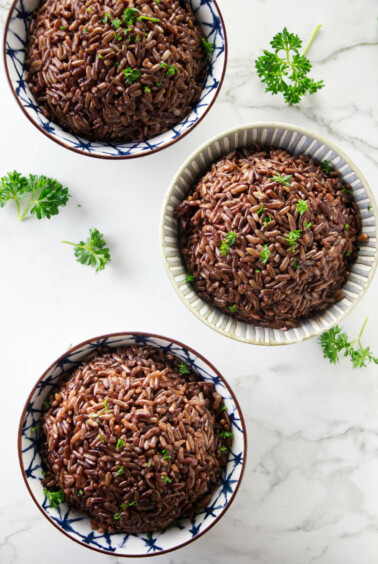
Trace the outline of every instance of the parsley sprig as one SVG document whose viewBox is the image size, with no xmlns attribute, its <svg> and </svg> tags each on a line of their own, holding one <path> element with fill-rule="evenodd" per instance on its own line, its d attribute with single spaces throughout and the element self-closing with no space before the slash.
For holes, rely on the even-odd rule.
<svg viewBox="0 0 378 564">
<path fill-rule="evenodd" d="M 126 80 L 129 84 L 131 84 L 137 80 L 140 76 L 142 72 L 137 69 L 133 69 L 130 67 L 127 68 L 122 70 L 122 74 L 123 73 Z"/>
<path fill-rule="evenodd" d="M 335 364 L 339 362 L 339 357 L 340 353 L 344 352 L 344 357 L 349 357 L 353 365 L 353 368 L 359 368 L 366 367 L 368 362 L 369 363 L 373 362 L 378 365 L 378 358 L 373 356 L 373 354 L 369 347 L 364 348 L 361 342 L 361 338 L 368 320 L 367 318 L 364 323 L 357 339 L 350 341 L 348 335 L 337 325 L 324 333 L 319 337 L 319 342 L 323 350 L 323 356 L 329 360 L 331 364 Z M 358 347 L 354 347 L 357 343 Z"/>
<path fill-rule="evenodd" d="M 308 205 L 307 200 L 305 200 L 299 199 L 297 205 L 296 203 L 296 208 L 301 216 L 308 210 Z"/>
<path fill-rule="evenodd" d="M 319 24 L 315 29 L 307 45 L 302 54 L 298 51 L 302 48 L 302 41 L 297 34 L 289 33 L 286 27 L 280 32 L 275 35 L 270 43 L 273 49 L 273 53 L 264 49 L 264 54 L 256 59 L 255 64 L 258 75 L 262 82 L 266 84 L 265 92 L 270 92 L 274 95 L 280 92 L 283 94 L 285 102 L 290 105 L 297 104 L 303 95 L 307 94 L 313 94 L 325 86 L 322 80 L 317 82 L 313 79 L 307 76 L 312 67 L 311 63 L 305 56 L 311 45 L 321 26 Z"/>
<path fill-rule="evenodd" d="M 293 175 L 289 175 L 283 176 L 279 173 L 274 173 L 274 176 L 270 178 L 270 181 L 274 181 L 280 183 L 281 183 L 285 186 L 290 187 L 290 183 L 292 176 Z"/>
<path fill-rule="evenodd" d="M 189 369 L 184 362 L 181 362 L 179 365 L 179 370 L 182 375 L 189 374 L 190 374 L 190 370 Z"/>
<path fill-rule="evenodd" d="M 13 171 L 0 179 L 0 207 L 4 207 L 6 203 L 12 200 L 16 203 L 18 219 L 22 221 L 28 213 L 35 215 L 39 219 L 48 218 L 59 213 L 59 208 L 66 205 L 70 196 L 68 192 L 68 188 L 64 188 L 57 180 L 41 175 L 39 176 L 30 174 L 28 178 L 15 171 Z M 21 202 L 25 200 L 26 206 L 22 209 Z"/>
<path fill-rule="evenodd" d="M 297 241 L 301 236 L 301 230 L 292 230 L 286 235 L 285 236 L 286 241 L 288 242 L 292 249 L 292 252 L 294 252 L 297 245 Z"/>
<path fill-rule="evenodd" d="M 171 76 L 175 75 L 176 71 L 180 70 L 174 65 L 170 65 L 164 62 L 161 62 L 160 65 L 161 68 L 166 69 L 166 74 L 167 76 Z"/>
<path fill-rule="evenodd" d="M 215 43 L 209 42 L 207 42 L 205 38 L 202 38 L 201 41 L 202 46 L 208 55 L 214 52 L 215 48 Z"/>
<path fill-rule="evenodd" d="M 271 252 L 269 249 L 269 245 L 267 244 L 265 244 L 262 249 L 260 253 L 260 257 L 259 261 L 265 264 L 267 263 L 271 254 Z"/>
<path fill-rule="evenodd" d="M 90 229 L 90 236 L 85 242 L 80 240 L 80 243 L 74 243 L 67 241 L 62 241 L 62 243 L 71 245 L 75 247 L 74 253 L 78 262 L 93 267 L 98 272 L 104 269 L 106 264 L 111 260 L 109 249 L 106 246 L 106 242 L 102 234 L 96 229 Z"/>
</svg>

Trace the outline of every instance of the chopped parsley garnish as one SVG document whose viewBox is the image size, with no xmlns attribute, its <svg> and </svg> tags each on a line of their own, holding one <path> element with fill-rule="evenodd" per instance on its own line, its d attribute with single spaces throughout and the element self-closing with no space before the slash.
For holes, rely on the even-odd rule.
<svg viewBox="0 0 378 564">
<path fill-rule="evenodd" d="M 232 314 L 235 314 L 236 313 L 238 308 L 237 307 L 236 305 L 231 305 L 233 306 L 229 306 L 229 308 L 228 308 Z"/>
<path fill-rule="evenodd" d="M 126 80 L 129 84 L 131 84 L 137 80 L 140 76 L 142 72 L 137 69 L 133 69 L 130 67 L 127 68 L 122 70 L 122 74 L 123 73 Z"/>
<path fill-rule="evenodd" d="M 122 39 L 122 37 L 116 34 L 118 33 L 114 32 L 114 38 L 118 40 L 119 41 L 123 40 Z"/>
<path fill-rule="evenodd" d="M 64 31 L 65 29 L 66 31 L 66 27 L 62 26 L 60 26 L 60 30 Z"/>
<path fill-rule="evenodd" d="M 226 439 L 230 438 L 234 438 L 234 434 L 232 432 L 226 431 L 224 431 L 219 434 L 220 439 L 221 438 Z"/>
<path fill-rule="evenodd" d="M 348 230 L 349 228 L 349 224 L 345 224 L 345 230 Z"/>
<path fill-rule="evenodd" d="M 120 466 L 117 467 L 118 469 L 115 475 L 117 477 L 123 474 L 124 474 L 124 467 L 120 465 Z"/>
<path fill-rule="evenodd" d="M 230 250 L 230 247 L 234 245 L 238 236 L 237 235 L 236 233 L 232 232 L 228 232 L 228 233 L 225 239 L 221 242 L 220 251 L 222 257 L 226 257 Z"/>
<path fill-rule="evenodd" d="M 326 160 L 325 160 L 320 163 L 320 165 L 321 167 L 324 172 L 324 173 L 328 174 L 330 172 L 331 168 L 331 167 L 328 161 Z"/>
<path fill-rule="evenodd" d="M 85 32 L 83 33 L 88 33 L 88 29 L 86 28 L 85 27 L 83 31 Z"/>
<path fill-rule="evenodd" d="M 114 66 L 117 67 L 119 66 L 119 62 L 118 61 L 114 63 Z"/>
<path fill-rule="evenodd" d="M 263 221 L 263 222 L 264 227 L 266 227 L 269 222 L 273 220 L 272 219 L 270 216 L 266 216 Z"/>
<path fill-rule="evenodd" d="M 180 373 L 184 375 L 185 374 L 189 374 L 190 372 L 190 371 L 186 365 L 185 363 L 181 362 L 179 365 L 179 369 Z"/>
<path fill-rule="evenodd" d="M 56 507 L 56 508 L 65 500 L 64 491 L 60 490 L 56 492 L 52 492 L 44 488 L 43 491 L 48 500 L 50 508 L 51 507 Z"/>
<path fill-rule="evenodd" d="M 305 56 L 321 26 L 319 24 L 314 31 L 308 44 L 301 55 L 299 51 L 302 46 L 302 41 L 299 36 L 288 32 L 286 27 L 280 32 L 275 35 L 270 43 L 273 49 L 272 52 L 264 50 L 264 54 L 257 58 L 255 62 L 257 73 L 262 82 L 266 84 L 265 92 L 270 92 L 274 95 L 280 92 L 283 94 L 285 102 L 290 105 L 297 104 L 303 95 L 307 94 L 313 94 L 320 89 L 324 87 L 324 82 L 320 81 L 316 82 L 307 76 L 312 67 L 311 63 Z"/>
<path fill-rule="evenodd" d="M 304 221 L 304 225 L 303 223 L 305 229 L 308 229 L 312 226 L 312 222 L 310 222 Z"/>
<path fill-rule="evenodd" d="M 288 242 L 291 247 L 293 252 L 295 251 L 295 247 L 297 246 L 297 241 L 301 236 L 301 230 L 292 230 L 286 235 L 285 236 L 286 241 Z"/>
<path fill-rule="evenodd" d="M 8 201 L 14 200 L 17 208 L 17 218 L 22 221 L 28 213 L 35 215 L 39 219 L 48 218 L 59 213 L 59 208 L 66 205 L 70 196 L 68 192 L 68 188 L 64 188 L 57 180 L 40 175 L 40 176 L 30 174 L 28 178 L 15 171 L 13 171 L 0 179 L 0 207 L 4 207 Z M 26 202 L 26 206 L 21 210 L 21 201 Z"/>
<path fill-rule="evenodd" d="M 80 490 L 76 490 L 76 495 L 80 497 L 80 496 L 84 495 L 84 490 L 82 489 L 78 489 Z"/>
<path fill-rule="evenodd" d="M 221 450 L 222 453 L 226 453 L 228 452 L 228 448 L 224 445 L 223 445 L 220 450 Z"/>
<path fill-rule="evenodd" d="M 166 69 L 166 74 L 167 76 L 171 76 L 175 75 L 176 71 L 180 70 L 174 65 L 168 65 L 167 63 L 163 62 L 161 62 L 160 65 L 161 68 Z"/>
<path fill-rule="evenodd" d="M 138 44 L 141 40 L 140 36 L 138 34 L 136 37 L 136 42 L 138 42 Z"/>
<path fill-rule="evenodd" d="M 256 273 L 261 273 L 261 270 L 260 269 L 256 269 L 255 272 Z"/>
<path fill-rule="evenodd" d="M 222 404 L 221 409 L 221 411 L 227 411 L 227 408 L 225 404 Z"/>
<path fill-rule="evenodd" d="M 78 244 L 67 241 L 62 241 L 62 243 L 71 245 L 75 247 L 74 253 L 76 260 L 82 264 L 90 266 L 96 269 L 96 273 L 104 269 L 106 265 L 111 259 L 109 250 L 106 246 L 106 242 L 102 234 L 96 229 L 90 229 L 90 237 L 85 241 L 80 241 Z"/>
<path fill-rule="evenodd" d="M 290 183 L 292 176 L 293 175 L 289 175 L 283 176 L 279 173 L 275 173 L 274 176 L 269 179 L 271 181 L 273 181 L 281 183 L 285 186 L 290 187 Z"/>
<path fill-rule="evenodd" d="M 371 206 L 369 204 L 367 207 L 367 211 L 370 211 L 371 210 Z"/>
<path fill-rule="evenodd" d="M 147 467 L 151 467 L 151 461 L 148 461 L 146 464 Z"/>
<path fill-rule="evenodd" d="M 122 512 L 121 510 L 119 511 L 113 515 L 114 520 L 122 520 Z"/>
<path fill-rule="evenodd" d="M 206 53 L 210 54 L 214 52 L 215 48 L 215 43 L 213 42 L 207 42 L 204 37 L 201 40 L 201 43 Z"/>
<path fill-rule="evenodd" d="M 294 269 L 298 269 L 301 268 L 301 264 L 299 263 L 295 260 L 294 261 L 293 265 Z"/>
<path fill-rule="evenodd" d="M 353 193 L 353 191 L 345 186 L 341 186 L 341 188 L 344 193 L 351 194 Z"/>
<path fill-rule="evenodd" d="M 155 82 L 155 84 L 158 88 L 159 87 L 163 84 L 160 82 Z"/>
<path fill-rule="evenodd" d="M 122 509 L 126 509 L 130 507 L 136 506 L 137 502 L 135 500 L 131 502 L 126 502 L 120 505 L 120 506 Z"/>
<path fill-rule="evenodd" d="M 148 534 L 147 532 L 146 538 L 149 540 L 153 539 L 152 538 L 152 534 L 149 532 Z"/>
<path fill-rule="evenodd" d="M 140 13 L 138 9 L 132 8 L 127 8 L 124 13 L 122 17 L 122 18 L 124 22 L 127 26 L 133 25 L 136 21 L 139 13 Z"/>
<path fill-rule="evenodd" d="M 367 318 L 363 325 L 359 335 L 354 341 L 350 342 L 346 333 L 341 331 L 341 328 L 337 325 L 321 335 L 319 342 L 323 350 L 324 358 L 328 359 L 331 364 L 336 364 L 339 360 L 339 353 L 344 352 L 344 357 L 348 357 L 352 363 L 354 368 L 359 368 L 366 367 L 368 362 L 369 363 L 373 362 L 378 365 L 378 358 L 374 357 L 372 352 L 369 347 L 364 348 L 361 343 L 361 338 L 368 320 Z M 357 342 L 358 348 L 353 347 Z"/>
<path fill-rule="evenodd" d="M 105 443 L 105 441 L 102 435 L 99 433 L 98 436 L 99 440 L 103 443 Z"/>
<path fill-rule="evenodd" d="M 102 20 L 103 23 L 107 23 L 107 21 L 111 19 L 111 17 L 109 13 L 107 12 L 105 12 L 104 18 Z"/>
<path fill-rule="evenodd" d="M 173 457 L 167 449 L 163 449 L 162 452 L 163 456 L 162 457 L 163 460 L 167 460 L 169 459 L 173 460 Z"/>
<path fill-rule="evenodd" d="M 173 481 L 173 479 L 167 476 L 165 476 L 161 475 L 161 479 L 162 481 L 165 485 L 169 483 L 172 483 Z"/>
<path fill-rule="evenodd" d="M 144 90 L 149 93 L 151 93 L 151 89 L 147 86 L 145 86 Z"/>
<path fill-rule="evenodd" d="M 259 215 L 263 212 L 264 208 L 264 204 L 261 204 L 260 208 L 258 209 L 256 213 Z"/>
<path fill-rule="evenodd" d="M 125 442 L 120 438 L 119 438 L 116 445 L 116 449 L 119 449 L 125 447 Z"/>
<path fill-rule="evenodd" d="M 297 205 L 296 203 L 296 208 L 301 216 L 307 211 L 308 211 L 308 205 L 307 200 L 305 200 L 299 199 Z"/>
<path fill-rule="evenodd" d="M 344 254 L 345 258 L 346 257 L 350 256 L 351 253 L 348 249 Z"/>
<path fill-rule="evenodd" d="M 191 274 L 187 274 L 186 277 L 186 282 L 190 283 L 194 281 L 195 279 L 195 277 Z"/>
<path fill-rule="evenodd" d="M 271 252 L 269 249 L 269 245 L 267 244 L 265 244 L 262 249 L 260 253 L 260 257 L 259 261 L 260 261 L 264 264 L 266 264 L 268 261 L 271 254 Z"/>
<path fill-rule="evenodd" d="M 31 427 L 31 432 L 35 433 L 39 427 L 39 425 L 35 425 L 37 426 Z"/>
<path fill-rule="evenodd" d="M 117 30 L 120 26 L 121 28 L 122 22 L 120 18 L 119 18 L 115 18 L 117 19 L 111 20 L 111 23 L 114 29 Z"/>
<path fill-rule="evenodd" d="M 103 407 L 104 405 L 105 409 L 107 412 L 111 410 L 110 409 L 106 399 L 103 401 Z"/>
<path fill-rule="evenodd" d="M 161 21 L 158 18 L 150 17 L 142 15 L 137 18 L 138 21 L 150 21 L 154 23 L 158 23 Z"/>
<path fill-rule="evenodd" d="M 43 405 L 44 405 L 44 407 L 46 410 L 49 409 L 51 405 L 49 401 L 45 401 Z"/>
<path fill-rule="evenodd" d="M 103 55 L 99 53 L 98 52 L 97 57 L 101 59 L 102 57 L 103 59 Z"/>
</svg>

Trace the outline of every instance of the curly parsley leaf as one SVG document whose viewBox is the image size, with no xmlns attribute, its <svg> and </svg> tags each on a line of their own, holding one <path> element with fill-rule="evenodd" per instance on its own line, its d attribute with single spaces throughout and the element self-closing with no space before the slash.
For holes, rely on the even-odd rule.
<svg viewBox="0 0 378 564">
<path fill-rule="evenodd" d="M 269 249 L 269 245 L 267 244 L 265 244 L 262 249 L 260 253 L 260 257 L 259 261 L 265 264 L 267 263 L 271 254 L 271 252 Z"/>
<path fill-rule="evenodd" d="M 305 200 L 299 199 L 297 205 L 296 203 L 296 208 L 301 216 L 308 210 L 308 205 L 307 200 Z"/>
<path fill-rule="evenodd" d="M 236 233 L 232 232 L 228 232 L 228 233 L 224 240 L 221 242 L 220 251 L 222 257 L 226 257 L 230 250 L 230 246 L 234 245 L 238 236 L 237 235 Z"/>
<path fill-rule="evenodd" d="M 312 67 L 311 63 L 305 56 L 321 26 L 319 24 L 314 31 L 308 44 L 301 55 L 299 51 L 302 46 L 302 41 L 297 34 L 289 33 L 286 27 L 280 32 L 276 34 L 270 44 L 273 49 L 273 53 L 264 49 L 264 54 L 256 59 L 255 64 L 258 75 L 262 82 L 266 84 L 265 92 L 270 92 L 274 95 L 280 92 L 283 94 L 285 102 L 290 105 L 297 104 L 305 94 L 313 94 L 320 89 L 324 87 L 324 82 L 320 81 L 316 82 L 307 76 Z"/>
<path fill-rule="evenodd" d="M 186 365 L 185 363 L 181 362 L 179 365 L 179 370 L 182 375 L 189 374 L 190 374 L 190 370 L 189 369 Z"/>
<path fill-rule="evenodd" d="M 16 202 L 18 219 L 22 221 L 28 213 L 33 214 L 39 219 L 48 218 L 59 213 L 59 207 L 65 206 L 70 196 L 68 192 L 68 188 L 64 188 L 57 180 L 40 175 L 40 176 L 30 174 L 28 178 L 15 171 L 1 178 L 0 183 L 0 207 L 4 207 L 7 202 L 11 200 Z M 28 197 L 30 197 L 24 209 L 21 209 L 21 201 Z"/>
<path fill-rule="evenodd" d="M 50 508 L 51 507 L 56 507 L 56 508 L 63 502 L 64 502 L 65 498 L 64 491 L 60 490 L 56 492 L 52 492 L 44 488 L 43 491 L 49 503 Z"/>
<path fill-rule="evenodd" d="M 373 354 L 369 347 L 364 348 L 361 342 L 361 338 L 367 323 L 368 319 L 366 319 L 360 332 L 358 338 L 351 342 L 350 342 L 347 334 L 337 325 L 324 333 L 319 337 L 319 342 L 323 350 L 323 356 L 330 361 L 331 364 L 335 364 L 339 362 L 339 355 L 344 352 L 344 357 L 349 357 L 353 365 L 353 368 L 359 368 L 366 367 L 368 362 L 369 363 L 373 362 L 378 365 L 378 358 L 373 356 Z M 353 346 L 357 343 L 358 347 Z"/>
<path fill-rule="evenodd" d="M 290 183 L 292 176 L 293 175 L 289 175 L 283 176 L 281 174 L 277 173 L 275 173 L 273 177 L 270 178 L 270 181 L 273 181 L 281 183 L 285 186 L 290 187 Z"/>
<path fill-rule="evenodd" d="M 81 240 L 78 244 L 67 241 L 62 241 L 62 243 L 71 245 L 75 247 L 74 253 L 78 262 L 82 264 L 90 266 L 96 269 L 96 273 L 104 269 L 106 265 L 111 259 L 109 250 L 106 246 L 106 242 L 102 234 L 96 229 L 90 229 L 90 236 L 85 242 Z"/>
</svg>

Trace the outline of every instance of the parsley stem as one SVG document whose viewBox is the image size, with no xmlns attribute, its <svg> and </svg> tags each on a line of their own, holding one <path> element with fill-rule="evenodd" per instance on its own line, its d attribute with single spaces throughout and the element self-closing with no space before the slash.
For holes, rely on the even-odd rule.
<svg viewBox="0 0 378 564">
<path fill-rule="evenodd" d="M 353 340 L 352 346 L 357 341 L 361 348 L 363 348 L 361 342 L 361 338 L 364 331 L 369 318 L 367 318 L 364 323 L 358 337 L 354 342 Z"/>
<path fill-rule="evenodd" d="M 323 24 L 319 24 L 314 30 L 307 45 L 304 50 L 302 54 L 302 56 L 305 56 L 309 49 L 312 43 L 320 29 L 322 25 Z"/>
</svg>

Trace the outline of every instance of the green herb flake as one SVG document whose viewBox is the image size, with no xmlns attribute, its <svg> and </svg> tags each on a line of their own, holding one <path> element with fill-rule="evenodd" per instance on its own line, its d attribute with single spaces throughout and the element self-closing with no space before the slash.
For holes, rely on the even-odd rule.
<svg viewBox="0 0 378 564">
<path fill-rule="evenodd" d="M 261 273 L 261 270 L 260 269 L 256 269 L 255 272 L 256 273 Z"/>
<path fill-rule="evenodd" d="M 67 30 L 66 29 L 66 27 L 62 26 L 61 25 L 59 29 L 63 31 Z"/>
<path fill-rule="evenodd" d="M 121 510 L 119 511 L 113 515 L 114 520 L 122 520 L 122 512 Z"/>
<path fill-rule="evenodd" d="M 236 305 L 231 305 L 233 306 L 229 306 L 229 308 L 228 308 L 231 313 L 234 314 L 236 313 L 238 308 L 237 307 Z"/>
<path fill-rule="evenodd" d="M 353 193 L 352 189 L 348 188 L 347 187 L 343 185 L 344 186 L 341 186 L 342 191 L 347 194 L 351 194 Z"/>
<path fill-rule="evenodd" d="M 186 282 L 190 283 L 193 282 L 194 282 L 195 278 L 192 274 L 187 274 L 186 277 Z"/>
<path fill-rule="evenodd" d="M 310 222 L 304 221 L 304 225 L 303 223 L 305 229 L 308 229 L 312 226 L 312 222 Z"/>
<path fill-rule="evenodd" d="M 56 492 L 51 492 L 45 488 L 44 487 L 43 492 L 47 498 L 50 507 L 54 507 L 56 508 L 65 500 L 64 491 L 60 490 Z"/>
<path fill-rule="evenodd" d="M 137 69 L 133 69 L 130 67 L 127 68 L 122 70 L 122 74 L 123 73 L 126 80 L 129 84 L 131 84 L 137 80 L 140 76 L 142 72 Z"/>
<path fill-rule="evenodd" d="M 118 67 L 119 66 L 119 62 L 115 62 L 114 65 L 116 67 Z"/>
<path fill-rule="evenodd" d="M 99 433 L 98 436 L 99 440 L 103 443 L 105 443 L 105 441 L 102 435 Z"/>
<path fill-rule="evenodd" d="M 234 438 L 234 434 L 232 432 L 226 431 L 224 431 L 219 434 L 219 435 L 220 438 L 225 439 Z"/>
<path fill-rule="evenodd" d="M 270 43 L 273 51 L 264 50 L 264 54 L 257 58 L 255 62 L 257 73 L 261 80 L 266 85 L 265 92 L 270 92 L 275 95 L 281 92 L 286 103 L 290 105 L 297 104 L 305 94 L 313 94 L 325 86 L 322 80 L 317 82 L 307 76 L 312 67 L 311 63 L 305 56 L 321 26 L 319 24 L 314 31 L 307 46 L 301 54 L 299 51 L 302 46 L 302 41 L 299 36 L 289 32 L 286 27 L 280 32 L 275 35 Z"/>
<path fill-rule="evenodd" d="M 39 425 L 35 425 L 37 426 L 31 427 L 30 431 L 31 429 L 31 432 L 35 433 L 38 429 L 39 427 Z"/>
<path fill-rule="evenodd" d="M 345 230 L 348 230 L 349 228 L 349 224 L 345 224 Z"/>
<path fill-rule="evenodd" d="M 151 88 L 150 88 L 147 86 L 144 87 L 145 92 L 150 93 L 151 93 Z"/>
<path fill-rule="evenodd" d="M 103 55 L 99 53 L 98 52 L 97 56 L 99 59 L 103 58 Z"/>
<path fill-rule="evenodd" d="M 370 211 L 371 210 L 371 206 L 369 204 L 367 207 L 367 211 Z"/>
<path fill-rule="evenodd" d="M 346 257 L 350 256 L 351 253 L 348 249 L 346 252 L 345 250 L 344 256 Z"/>
<path fill-rule="evenodd" d="M 175 75 L 176 71 L 180 70 L 174 65 L 168 65 L 167 63 L 163 62 L 161 62 L 160 65 L 161 68 L 166 69 L 166 74 L 167 76 L 171 76 Z"/>
<path fill-rule="evenodd" d="M 152 535 L 149 531 L 146 536 L 147 540 L 151 540 L 152 539 Z"/>
<path fill-rule="evenodd" d="M 308 211 L 308 205 L 307 200 L 305 200 L 299 199 L 297 205 L 296 203 L 296 208 L 299 213 L 301 216 L 304 215 L 305 212 Z"/>
<path fill-rule="evenodd" d="M 220 251 L 222 257 L 226 257 L 230 251 L 230 247 L 234 245 L 238 237 L 236 233 L 232 232 L 228 232 L 228 233 L 225 239 L 221 242 Z"/>
<path fill-rule="evenodd" d="M 125 447 L 125 442 L 120 438 L 119 438 L 116 445 L 116 449 L 120 449 L 124 447 Z"/>
<path fill-rule="evenodd" d="M 320 165 L 324 173 L 327 174 L 331 171 L 331 167 L 328 161 L 326 160 L 325 160 L 321 162 Z"/>
<path fill-rule="evenodd" d="M 179 369 L 180 373 L 184 375 L 185 374 L 189 374 L 190 372 L 189 368 L 187 367 L 185 363 L 181 362 L 179 365 Z"/>
<path fill-rule="evenodd" d="M 162 86 L 162 83 L 160 82 L 155 82 L 155 85 L 158 87 Z"/>
<path fill-rule="evenodd" d="M 267 244 L 265 244 L 262 249 L 260 253 L 260 257 L 259 261 L 260 261 L 264 264 L 266 264 L 268 261 L 271 254 L 271 252 L 269 249 L 269 245 Z"/>
<path fill-rule="evenodd" d="M 294 259 L 293 268 L 297 270 L 297 269 L 301 268 L 301 264 L 295 260 Z"/>
<path fill-rule="evenodd" d="M 222 453 L 226 453 L 228 452 L 228 448 L 224 445 L 222 445 L 221 449 L 220 449 Z"/>
<path fill-rule="evenodd" d="M 261 204 L 260 208 L 258 209 L 256 213 L 258 214 L 256 215 L 261 215 L 259 214 L 263 213 L 264 208 L 264 204 Z"/>
<path fill-rule="evenodd" d="M 142 15 L 137 18 L 137 20 L 141 22 L 144 21 L 150 21 L 154 23 L 158 23 L 161 21 L 158 18 L 150 17 Z"/>
<path fill-rule="evenodd" d="M 224 411 L 227 411 L 227 408 L 225 404 L 222 404 L 221 409 L 222 413 Z"/>
<path fill-rule="evenodd" d="M 124 467 L 120 465 L 120 466 L 117 467 L 118 469 L 115 475 L 117 477 L 124 474 Z"/>
<path fill-rule="evenodd" d="M 88 29 L 86 28 L 83 29 L 84 33 L 88 33 Z"/>
<path fill-rule="evenodd" d="M 151 461 L 148 461 L 146 464 L 146 466 L 150 468 L 151 466 Z"/>
<path fill-rule="evenodd" d="M 279 173 L 274 173 L 274 176 L 269 179 L 271 181 L 277 182 L 282 184 L 285 186 L 290 187 L 290 182 L 292 178 L 292 175 L 289 175 L 283 176 Z"/>
<path fill-rule="evenodd" d="M 167 449 L 163 449 L 162 451 L 163 457 L 162 455 L 162 460 L 169 460 L 167 459 L 173 460 L 173 457 Z"/>
<path fill-rule="evenodd" d="M 43 403 L 45 409 L 48 410 L 51 406 L 50 402 L 49 401 L 45 401 L 44 404 Z"/>
<path fill-rule="evenodd" d="M 161 475 L 161 479 L 164 484 L 169 484 L 173 482 L 173 479 L 167 476 L 165 476 Z"/>
<path fill-rule="evenodd" d="M 120 18 L 115 18 L 117 19 L 111 20 L 111 23 L 114 29 L 116 30 L 120 28 L 122 24 L 122 22 Z"/>
<path fill-rule="evenodd" d="M 207 42 L 204 37 L 203 39 L 202 37 L 201 42 L 202 46 L 207 54 L 210 54 L 214 52 L 215 48 L 215 43 L 213 42 Z"/>
<path fill-rule="evenodd" d="M 107 23 L 111 18 L 110 14 L 107 12 L 105 12 L 104 18 L 102 20 L 103 23 Z"/>
<path fill-rule="evenodd" d="M 82 489 L 78 489 L 80 490 L 76 490 L 76 495 L 80 497 L 83 495 L 84 495 L 84 490 Z"/>
<path fill-rule="evenodd" d="M 103 406 L 104 406 L 106 411 L 109 412 L 110 410 L 107 400 L 105 399 L 103 402 Z"/>
<path fill-rule="evenodd" d="M 270 223 L 271 220 L 272 222 L 272 218 L 270 216 L 266 216 L 264 219 L 263 224 L 265 228 L 269 222 Z"/>
<path fill-rule="evenodd" d="M 124 23 L 128 26 L 130 26 L 134 24 L 138 18 L 139 10 L 135 8 L 127 8 L 124 13 L 122 17 Z"/>
<path fill-rule="evenodd" d="M 301 230 L 291 230 L 286 236 L 285 234 L 285 239 L 289 244 L 291 246 L 293 253 L 295 250 L 296 245 L 297 247 L 297 241 L 301 236 Z"/>
</svg>

